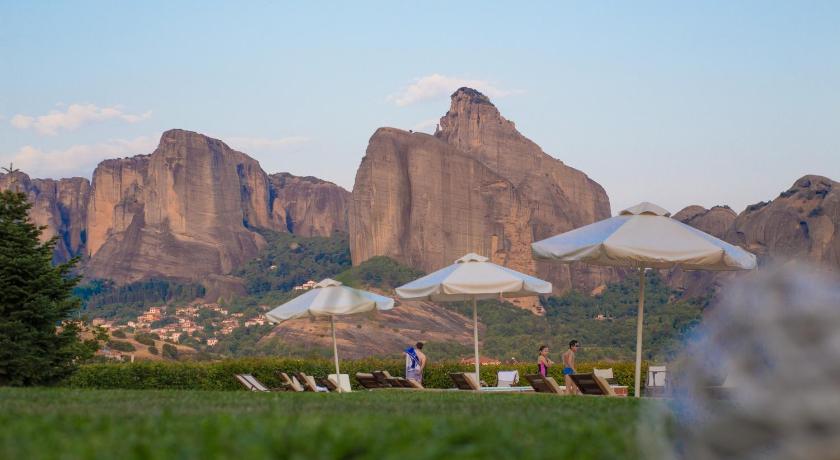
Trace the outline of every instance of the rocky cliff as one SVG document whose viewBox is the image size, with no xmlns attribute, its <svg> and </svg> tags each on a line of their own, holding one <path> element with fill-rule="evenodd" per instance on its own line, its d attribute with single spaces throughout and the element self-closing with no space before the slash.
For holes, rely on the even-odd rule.
<svg viewBox="0 0 840 460">
<path fill-rule="evenodd" d="M 255 160 L 230 148 L 222 141 L 184 130 L 171 130 L 163 133 L 158 147 L 152 154 L 104 161 L 94 170 L 92 183 L 82 178 L 60 179 L 30 179 L 26 174 L 0 175 L 0 188 L 16 187 L 27 194 L 33 203 L 31 217 L 36 224 L 47 226 L 42 239 L 58 235 L 55 260 L 62 261 L 77 255 L 85 256 L 85 276 L 127 282 L 153 277 L 203 281 L 211 293 L 241 290 L 240 282 L 226 275 L 247 260 L 254 258 L 265 242 L 256 230 L 263 229 L 315 236 L 347 231 L 347 204 L 349 192 L 331 183 L 310 177 L 298 177 L 283 173 L 269 177 Z"/>
<path fill-rule="evenodd" d="M 350 198 L 350 193 L 337 185 L 311 176 L 303 177 L 294 176 L 288 173 L 277 173 L 269 176 L 272 194 L 272 210 L 276 221 L 281 222 L 288 232 L 304 236 L 325 236 L 335 233 L 347 233 L 348 229 L 347 215 Z"/>
<path fill-rule="evenodd" d="M 513 123 L 503 118 L 486 96 L 470 88 L 461 88 L 452 95 L 450 109 L 440 122 L 440 127 L 434 136 L 381 127 L 373 135 L 356 176 L 350 209 L 350 239 L 354 265 L 376 255 L 386 255 L 428 272 L 448 264 L 469 251 L 487 255 L 495 262 L 529 273 L 536 273 L 553 281 L 559 290 L 573 285 L 591 288 L 612 276 L 612 271 L 586 267 L 571 270 L 563 265 L 536 263 L 531 256 L 530 244 L 534 241 L 608 217 L 610 213 L 609 200 L 603 188 L 583 174 L 546 154 L 535 144 L 517 131 Z"/>
<path fill-rule="evenodd" d="M 673 218 L 726 241 L 727 235 L 738 215 L 728 206 L 715 206 L 710 209 L 695 205 L 691 205 L 674 214 Z M 684 271 L 679 268 L 662 273 L 670 286 L 687 296 L 692 297 L 705 295 L 718 288 L 724 282 L 733 278 L 739 274 L 731 272 Z"/>
<path fill-rule="evenodd" d="M 40 239 L 44 241 L 57 236 L 54 259 L 55 262 L 64 262 L 75 256 L 83 254 L 86 243 L 86 222 L 87 204 L 90 194 L 90 182 L 86 179 L 78 177 L 58 180 L 48 179 L 32 179 L 22 171 L 11 174 L 0 174 L 0 190 L 10 189 L 13 185 L 16 190 L 25 193 L 33 205 L 29 215 L 36 225 L 45 227 Z"/>
<path fill-rule="evenodd" d="M 231 149 L 220 141 L 187 131 L 173 130 L 164 133 L 158 147 L 151 155 L 103 162 L 94 172 L 88 218 L 90 232 L 88 276 L 113 279 L 120 282 L 132 281 L 153 276 L 181 279 L 201 279 L 212 274 L 227 274 L 245 261 L 255 257 L 266 241 L 251 228 L 272 228 L 267 177 L 255 160 Z"/>
<path fill-rule="evenodd" d="M 828 270 L 840 271 L 840 184 L 823 176 L 809 175 L 801 178 L 774 200 L 751 205 L 738 215 L 726 206 L 716 206 L 709 210 L 698 206 L 690 206 L 675 214 L 674 218 L 729 242 L 743 247 L 757 255 L 760 267 L 770 264 L 799 261 Z M 691 295 L 701 295 L 740 275 L 736 273 L 685 272 L 675 270 L 668 274 L 669 285 Z"/>
<path fill-rule="evenodd" d="M 736 219 L 737 215 L 732 209 L 727 206 L 715 206 L 710 209 L 706 209 L 700 206 L 693 205 L 685 208 L 673 215 L 673 218 L 718 238 L 724 238 Z"/>
<path fill-rule="evenodd" d="M 840 270 L 840 183 L 822 176 L 808 175 L 796 181 L 791 188 L 783 192 L 774 200 L 750 206 L 736 218 L 727 234 L 727 240 L 743 246 L 757 255 L 761 264 L 785 262 L 793 259 L 802 260 L 831 269 Z"/>
</svg>

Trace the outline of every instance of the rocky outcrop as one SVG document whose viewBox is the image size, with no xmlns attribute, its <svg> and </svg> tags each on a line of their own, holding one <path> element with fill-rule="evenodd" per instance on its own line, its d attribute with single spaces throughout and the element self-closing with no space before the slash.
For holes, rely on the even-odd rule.
<svg viewBox="0 0 840 460">
<path fill-rule="evenodd" d="M 210 297 L 243 291 L 243 281 L 229 275 L 233 269 L 255 256 L 265 243 L 257 231 L 261 229 L 293 233 L 305 236 L 327 236 L 337 232 L 347 233 L 347 204 L 350 193 L 334 184 L 311 177 L 299 177 L 284 173 L 268 176 L 256 161 L 245 154 L 231 149 L 221 141 L 185 130 L 172 130 L 164 133 L 157 149 L 152 154 L 102 161 L 94 171 L 92 183 L 85 179 L 30 179 L 26 174 L 0 175 L 0 189 L 14 186 L 28 195 L 34 206 L 30 214 L 35 224 L 46 226 L 42 240 L 58 236 L 55 261 L 63 261 L 78 255 L 88 258 L 84 264 L 85 275 L 92 278 L 107 278 L 122 283 L 153 277 L 202 281 Z"/>
<path fill-rule="evenodd" d="M 90 233 L 88 276 L 124 282 L 153 277 L 199 280 L 212 274 L 227 274 L 244 262 L 256 256 L 266 242 L 251 227 L 271 227 L 267 177 L 255 160 L 231 149 L 223 142 L 181 129 L 164 132 L 157 150 L 152 155 L 103 162 L 94 172 L 88 226 Z"/>
<path fill-rule="evenodd" d="M 761 203 L 750 206 L 738 216 L 727 234 L 727 240 L 744 247 L 757 255 L 760 264 L 781 263 L 793 260 L 805 261 L 835 270 L 840 270 L 840 183 L 822 176 L 808 175 L 796 181 L 793 186 L 771 202 Z"/>
<path fill-rule="evenodd" d="M 309 176 L 305 177 L 300 177 L 285 173 L 277 173 L 269 176 L 271 191 L 272 210 L 275 220 L 289 232 L 303 236 L 326 236 L 336 233 L 348 233 L 348 206 L 350 199 L 350 192 L 333 183 Z"/>
<path fill-rule="evenodd" d="M 610 216 L 609 201 L 603 188 L 582 173 L 545 154 L 537 145 L 520 134 L 511 122 L 503 118 L 488 98 L 473 89 L 461 88 L 453 94 L 450 110 L 441 120 L 440 127 L 434 136 L 381 127 L 373 135 L 356 176 L 350 210 L 350 237 L 353 262 L 357 264 L 375 255 L 386 255 L 423 270 L 430 271 L 449 264 L 467 252 L 486 254 L 495 262 L 529 273 L 536 273 L 553 281 L 558 290 L 573 285 L 590 288 L 611 278 L 613 271 L 590 267 L 571 270 L 565 265 L 534 262 L 529 245 L 534 241 L 605 218 Z"/>
<path fill-rule="evenodd" d="M 715 206 L 710 209 L 695 205 L 691 205 L 674 214 L 673 218 L 718 238 L 725 239 L 737 216 L 735 212 L 728 206 Z M 671 287 L 688 297 L 694 297 L 706 295 L 712 293 L 724 283 L 738 275 L 736 272 L 685 271 L 677 268 L 672 270 L 663 271 L 663 275 Z"/>
<path fill-rule="evenodd" d="M 9 174 L 0 174 L 0 190 L 12 188 L 26 194 L 33 206 L 29 213 L 34 224 L 45 227 L 40 238 L 43 242 L 57 236 L 54 257 L 54 261 L 60 263 L 83 253 L 86 243 L 86 222 L 87 204 L 90 193 L 90 182 L 86 179 L 77 177 L 57 180 L 49 179 L 32 179 L 22 171 Z"/>
<path fill-rule="evenodd" d="M 789 190 L 782 193 L 774 200 L 749 206 L 738 216 L 727 207 L 716 206 L 710 210 L 697 206 L 690 206 L 677 213 L 674 218 L 727 241 L 745 248 L 758 256 L 759 266 L 795 261 L 833 271 L 840 271 L 840 184 L 823 176 L 809 175 L 798 179 Z M 669 284 L 690 296 L 707 294 L 740 275 L 736 272 L 713 273 L 707 272 L 685 272 L 673 269 L 668 275 Z"/>
<path fill-rule="evenodd" d="M 674 215 L 673 218 L 709 234 L 721 239 L 725 238 L 727 233 L 732 226 L 737 216 L 737 214 L 728 206 L 715 206 L 710 209 L 706 209 L 701 206 L 693 205 L 685 208 Z"/>
</svg>

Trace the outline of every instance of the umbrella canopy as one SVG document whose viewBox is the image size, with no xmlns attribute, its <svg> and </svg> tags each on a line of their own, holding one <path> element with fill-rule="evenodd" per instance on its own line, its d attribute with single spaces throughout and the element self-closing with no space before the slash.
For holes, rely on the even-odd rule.
<svg viewBox="0 0 840 460">
<path fill-rule="evenodd" d="M 309 291 L 282 305 L 275 308 L 266 314 L 267 320 L 276 323 L 307 316 L 321 317 L 322 316 L 330 316 L 337 380 L 340 376 L 335 330 L 334 315 L 346 315 L 376 310 L 391 310 L 394 306 L 394 299 L 382 296 L 366 291 L 348 287 L 337 281 L 330 279 L 325 279 L 318 283 Z M 339 392 L 341 387 L 339 382 Z"/>
<path fill-rule="evenodd" d="M 720 271 L 749 270 L 756 267 L 756 257 L 751 253 L 671 218 L 666 210 L 652 203 L 644 202 L 622 211 L 619 215 L 531 244 L 535 258 L 554 260 L 567 263 L 580 262 L 605 266 L 634 267 L 640 269 L 640 295 L 637 331 L 635 390 L 638 398 L 640 383 L 641 345 L 644 298 L 644 268 L 666 269 L 677 267 L 687 270 L 705 270 Z"/>
<path fill-rule="evenodd" d="M 480 364 L 478 349 L 477 300 L 504 297 L 509 298 L 549 294 L 553 291 L 550 283 L 490 262 L 488 258 L 470 252 L 451 265 L 397 288 L 396 293 L 400 298 L 408 300 L 429 300 L 437 302 L 472 300 L 473 304 L 475 368 L 477 376 Z"/>
<path fill-rule="evenodd" d="M 643 203 L 622 211 L 619 215 L 531 244 L 536 258 L 550 259 L 568 263 L 580 261 L 596 265 L 669 269 L 677 266 L 687 270 L 712 270 L 721 271 L 753 269 L 756 265 L 756 257 L 747 251 L 669 217 L 671 213 L 651 203 Z"/>
</svg>

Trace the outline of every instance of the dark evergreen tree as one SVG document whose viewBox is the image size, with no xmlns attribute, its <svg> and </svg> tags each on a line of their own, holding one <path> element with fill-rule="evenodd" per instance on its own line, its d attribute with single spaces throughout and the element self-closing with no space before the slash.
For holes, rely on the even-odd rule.
<svg viewBox="0 0 840 460">
<path fill-rule="evenodd" d="M 81 341 L 79 335 L 80 323 L 66 320 L 79 306 L 79 301 L 71 293 L 79 279 L 70 272 L 78 260 L 54 266 L 52 260 L 55 239 L 42 243 L 38 240 L 44 228 L 35 226 L 28 218 L 28 212 L 31 207 L 24 194 L 12 190 L 0 191 L 0 385 L 30 385 L 49 384 L 69 374 L 80 360 L 90 357 L 97 348 L 97 340 Z"/>
</svg>

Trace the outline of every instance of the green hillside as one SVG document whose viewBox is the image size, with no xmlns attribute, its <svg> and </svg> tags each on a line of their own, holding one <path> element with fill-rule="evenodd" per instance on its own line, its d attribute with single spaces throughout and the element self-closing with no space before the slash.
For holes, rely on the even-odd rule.
<svg viewBox="0 0 840 460">
<path fill-rule="evenodd" d="M 575 291 L 541 299 L 546 315 L 538 316 L 505 302 L 483 300 L 479 305 L 479 318 L 488 330 L 482 335 L 482 354 L 505 360 L 534 361 L 539 344 L 551 346 L 556 359 L 572 338 L 582 341 L 581 360 L 627 360 L 633 357 L 638 290 L 638 280 L 633 277 L 607 287 L 600 295 L 592 296 Z M 284 233 L 264 232 L 268 245 L 260 255 L 234 273 L 244 279 L 248 289 L 248 295 L 221 302 L 230 314 L 239 314 L 243 320 L 257 317 L 269 308 L 282 304 L 300 293 L 292 288 L 307 281 L 332 277 L 350 286 L 374 288 L 393 293 L 393 288 L 424 275 L 419 271 L 403 265 L 387 257 L 377 256 L 353 268 L 346 235 L 306 238 Z M 645 359 L 665 360 L 679 350 L 688 333 L 701 320 L 705 299 L 679 299 L 654 270 L 647 273 L 645 336 Z M 197 284 L 183 284 L 162 280 L 151 280 L 118 287 L 109 282 L 97 280 L 78 288 L 76 293 L 84 300 L 88 316 L 121 319 L 133 318 L 150 305 L 183 304 L 203 294 L 203 288 Z M 218 335 L 218 318 L 206 318 L 204 314 L 200 319 L 204 329 L 193 337 L 185 337 L 186 343 L 203 352 L 198 357 L 241 356 L 324 357 L 329 355 L 329 350 L 307 345 L 285 343 L 279 338 L 263 339 L 273 327 L 269 324 L 237 328 L 227 335 Z M 452 343 L 429 343 L 429 355 L 435 359 L 455 359 L 471 354 L 470 347 Z M 463 303 L 450 303 L 443 306 L 471 317 L 471 307 Z M 220 341 L 211 347 L 202 344 L 214 334 Z"/>
</svg>

